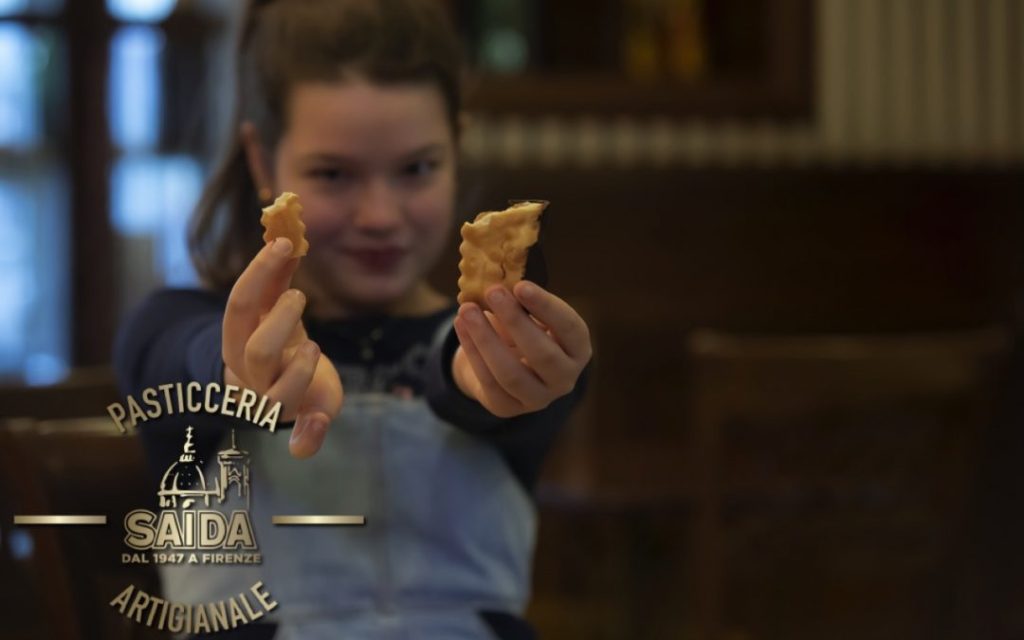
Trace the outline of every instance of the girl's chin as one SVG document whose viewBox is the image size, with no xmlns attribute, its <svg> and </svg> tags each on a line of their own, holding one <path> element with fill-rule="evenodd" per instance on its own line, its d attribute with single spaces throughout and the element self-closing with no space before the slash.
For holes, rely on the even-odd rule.
<svg viewBox="0 0 1024 640">
<path fill-rule="evenodd" d="M 398 303 L 409 294 L 410 287 L 403 282 L 388 278 L 374 278 L 372 279 L 360 279 L 356 282 L 346 283 L 341 287 L 341 297 L 347 299 L 352 306 L 369 307 L 387 307 Z"/>
</svg>

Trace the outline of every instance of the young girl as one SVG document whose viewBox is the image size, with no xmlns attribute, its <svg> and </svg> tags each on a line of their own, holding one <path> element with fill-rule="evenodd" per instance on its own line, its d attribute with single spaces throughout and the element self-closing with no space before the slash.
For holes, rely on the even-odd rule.
<svg viewBox="0 0 1024 640">
<path fill-rule="evenodd" d="M 234 136 L 224 163 L 208 185 L 196 214 L 190 241 L 206 290 L 166 290 L 152 295 L 122 329 L 114 357 L 124 393 L 180 381 L 231 383 L 283 402 L 282 420 L 295 423 L 289 438 L 238 428 L 236 448 L 249 453 L 251 469 L 250 509 L 263 564 L 232 566 L 160 566 L 164 598 L 175 602 L 215 602 L 236 595 L 260 579 L 279 606 L 243 632 L 282 640 L 328 638 L 529 638 L 534 634 L 521 617 L 528 599 L 536 517 L 532 494 L 543 456 L 579 394 L 579 379 L 592 353 L 587 325 L 567 303 L 532 282 L 487 292 L 492 314 L 471 303 L 458 306 L 430 286 L 424 278 L 453 237 L 461 62 L 457 38 L 437 0 L 272 0 L 252 3 L 239 45 L 238 111 Z M 264 247 L 259 210 L 285 190 L 300 194 L 310 247 L 306 257 L 290 260 L 291 242 L 282 238 Z M 211 467 L 219 448 L 230 446 L 232 421 L 192 417 L 194 457 Z M 183 452 L 183 427 L 169 424 L 139 427 L 155 469 L 163 469 Z M 367 517 L 363 527 L 282 527 L 269 524 L 276 514 L 358 514 Z"/>
</svg>

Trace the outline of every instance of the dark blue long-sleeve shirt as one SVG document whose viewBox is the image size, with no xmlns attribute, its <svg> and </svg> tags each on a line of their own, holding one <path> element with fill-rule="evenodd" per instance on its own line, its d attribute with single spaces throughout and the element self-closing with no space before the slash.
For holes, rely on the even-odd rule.
<svg viewBox="0 0 1024 640">
<path fill-rule="evenodd" d="M 434 412 L 444 420 L 495 445 L 522 485 L 532 493 L 544 458 L 560 428 L 583 391 L 584 377 L 571 394 L 559 399 L 543 410 L 509 419 L 498 418 L 458 389 L 451 376 L 451 364 L 458 342 L 450 323 L 456 309 L 455 305 L 424 317 L 363 316 L 331 321 L 304 320 L 309 337 L 320 345 L 321 351 L 335 363 L 347 394 L 362 391 L 389 392 L 425 396 Z M 135 395 L 145 388 L 182 381 L 223 384 L 221 336 L 225 297 L 208 291 L 187 289 L 168 289 L 152 293 L 121 327 L 115 347 L 114 364 L 121 392 Z M 140 432 L 150 460 L 162 462 L 174 457 L 180 449 L 180 429 L 165 429 L 148 424 Z M 191 417 L 189 422 L 196 426 L 196 446 L 201 458 L 214 451 L 228 424 L 216 416 Z M 434 338 L 442 326 L 447 326 L 447 337 L 438 347 Z"/>
</svg>

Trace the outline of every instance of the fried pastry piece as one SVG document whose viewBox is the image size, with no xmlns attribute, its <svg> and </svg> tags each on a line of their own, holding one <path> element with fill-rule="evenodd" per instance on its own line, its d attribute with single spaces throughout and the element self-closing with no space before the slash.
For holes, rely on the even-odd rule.
<svg viewBox="0 0 1024 640">
<path fill-rule="evenodd" d="M 305 237 L 306 226 L 302 220 L 302 213 L 303 209 L 296 194 L 291 192 L 284 192 L 277 198 L 273 204 L 264 208 L 260 222 L 266 228 L 262 238 L 268 243 L 279 237 L 286 237 L 291 240 L 293 248 L 291 258 L 307 255 L 309 244 Z"/>
<path fill-rule="evenodd" d="M 472 223 L 463 223 L 461 230 L 462 242 L 459 249 L 461 253 L 458 303 L 475 302 L 485 309 L 490 309 L 484 298 L 484 291 L 496 284 L 501 284 L 510 290 L 524 276 L 529 248 L 537 242 L 540 229 L 540 216 L 548 203 L 537 201 L 526 201 L 517 203 L 502 211 L 489 211 L 478 214 Z"/>
</svg>

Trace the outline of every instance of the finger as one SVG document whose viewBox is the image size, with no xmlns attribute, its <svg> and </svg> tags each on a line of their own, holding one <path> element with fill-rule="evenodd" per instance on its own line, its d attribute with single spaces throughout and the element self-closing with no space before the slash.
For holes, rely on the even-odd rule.
<svg viewBox="0 0 1024 640">
<path fill-rule="evenodd" d="M 488 310 L 484 310 L 485 315 L 491 325 L 505 343 L 514 349 L 516 345 L 515 341 L 502 324 L 494 313 Z"/>
<path fill-rule="evenodd" d="M 281 295 L 272 309 L 262 320 L 251 336 L 245 347 L 244 360 L 247 382 L 258 389 L 265 389 L 273 384 L 285 366 L 283 355 L 285 349 L 296 335 L 296 328 L 300 323 L 306 300 L 301 291 L 290 289 Z"/>
<path fill-rule="evenodd" d="M 525 359 L 528 365 L 552 392 L 562 395 L 571 391 L 581 368 L 563 349 L 550 334 L 537 324 L 514 297 L 504 287 L 496 286 L 488 290 L 486 295 L 489 303 L 503 329 L 513 340 L 518 351 Z"/>
<path fill-rule="evenodd" d="M 275 293 L 269 303 L 264 299 L 269 295 L 268 284 L 277 285 L 280 272 L 288 268 L 289 256 L 291 252 L 291 241 L 285 238 L 280 238 L 264 246 L 239 277 L 229 295 L 223 319 L 223 359 L 240 376 L 244 370 L 244 355 L 245 345 L 259 324 L 260 316 L 282 292 Z"/>
<path fill-rule="evenodd" d="M 302 459 L 310 457 L 319 451 L 324 441 L 329 423 L 328 416 L 321 412 L 306 414 L 301 414 L 296 422 L 289 440 L 289 452 L 294 457 Z"/>
<path fill-rule="evenodd" d="M 560 298 L 529 281 L 520 281 L 513 289 L 516 299 L 535 317 L 548 328 L 554 338 L 574 361 L 583 364 L 590 360 L 592 353 L 590 334 L 586 323 L 570 305 Z"/>
<path fill-rule="evenodd" d="M 491 406 L 492 412 L 508 415 L 514 415 L 523 411 L 524 407 L 522 403 L 510 395 L 501 386 L 494 377 L 479 351 L 469 332 L 463 319 L 456 317 L 453 324 L 465 357 L 476 377 L 479 389 L 474 390 L 474 395 L 479 399 L 485 396 Z"/>
<path fill-rule="evenodd" d="M 529 407 L 549 396 L 543 383 L 530 369 L 523 364 L 513 352 L 501 339 L 486 320 L 478 306 L 474 304 L 465 304 L 460 310 L 459 314 L 466 323 L 466 328 L 484 362 L 500 386 L 510 395 Z"/>
<path fill-rule="evenodd" d="M 292 280 L 299 264 L 299 258 L 288 258 L 279 270 L 273 272 L 268 280 L 264 290 L 264 294 L 260 301 L 262 309 L 267 309 L 273 306 L 282 293 L 288 289 L 291 285 Z"/>
<path fill-rule="evenodd" d="M 318 345 L 314 342 L 308 341 L 300 347 L 271 387 L 267 390 L 266 395 L 276 401 L 282 402 L 282 412 L 281 421 L 291 421 L 295 419 L 307 389 L 314 375 L 320 352 Z"/>
<path fill-rule="evenodd" d="M 332 420 L 340 413 L 344 395 L 340 379 L 334 366 L 321 354 L 316 370 L 308 388 L 289 442 L 290 453 L 296 458 L 305 458 L 313 455 L 321 448 Z"/>
</svg>

